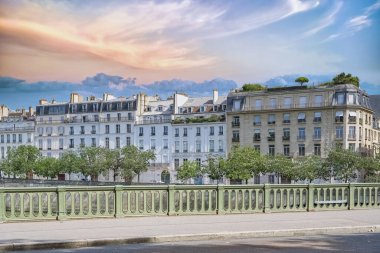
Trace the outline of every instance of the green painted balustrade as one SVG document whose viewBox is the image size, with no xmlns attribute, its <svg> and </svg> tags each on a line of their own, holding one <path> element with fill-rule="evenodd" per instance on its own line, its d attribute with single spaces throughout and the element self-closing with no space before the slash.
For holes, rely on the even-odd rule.
<svg viewBox="0 0 380 253">
<path fill-rule="evenodd" d="M 0 222 L 30 220 L 44 220 L 55 219 L 59 220 L 82 218 L 144 216 L 175 215 L 248 213 L 308 211 L 341 210 L 380 208 L 380 184 L 358 184 L 300 184 L 276 185 L 272 184 L 258 185 L 169 185 L 147 186 L 124 186 L 74 187 L 69 186 L 47 187 L 7 188 L 0 187 Z"/>
</svg>

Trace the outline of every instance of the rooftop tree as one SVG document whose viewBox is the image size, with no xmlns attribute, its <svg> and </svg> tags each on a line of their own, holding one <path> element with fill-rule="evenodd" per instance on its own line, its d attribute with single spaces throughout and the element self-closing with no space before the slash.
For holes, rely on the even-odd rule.
<svg viewBox="0 0 380 253">
<path fill-rule="evenodd" d="M 242 86 L 242 90 L 243 92 L 256 91 L 260 91 L 265 89 L 266 88 L 262 85 L 258 83 L 254 83 L 256 84 L 245 84 Z"/>
<path fill-rule="evenodd" d="M 304 83 L 308 83 L 309 81 L 310 80 L 306 77 L 298 77 L 299 78 L 295 79 L 295 82 L 300 83 L 300 84 L 302 87 Z"/>
<path fill-rule="evenodd" d="M 352 84 L 358 87 L 359 87 L 360 83 L 360 81 L 358 77 L 357 76 L 353 76 L 349 73 L 341 72 L 343 73 L 341 73 L 337 75 L 332 79 L 332 83 L 336 85 L 339 84 Z"/>
</svg>

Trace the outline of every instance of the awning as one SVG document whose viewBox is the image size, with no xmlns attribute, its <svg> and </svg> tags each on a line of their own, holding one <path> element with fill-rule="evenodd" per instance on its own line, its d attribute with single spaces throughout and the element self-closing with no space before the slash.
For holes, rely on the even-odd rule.
<svg viewBox="0 0 380 253">
<path fill-rule="evenodd" d="M 356 112 L 349 112 L 349 116 L 352 117 L 356 117 L 357 116 Z"/>
<path fill-rule="evenodd" d="M 337 111 L 336 114 L 336 116 L 342 117 L 343 115 L 343 111 Z"/>
<path fill-rule="evenodd" d="M 298 119 L 304 119 L 305 117 L 305 113 L 299 113 L 298 115 Z"/>
</svg>

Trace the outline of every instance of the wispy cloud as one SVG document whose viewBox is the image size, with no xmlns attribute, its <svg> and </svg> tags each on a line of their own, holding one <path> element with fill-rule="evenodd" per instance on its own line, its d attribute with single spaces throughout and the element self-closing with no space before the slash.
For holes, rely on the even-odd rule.
<svg viewBox="0 0 380 253">
<path fill-rule="evenodd" d="M 318 5 L 318 0 L 308 1 L 294 0 L 280 1 L 276 4 L 258 11 L 254 9 L 244 14 L 234 15 L 233 8 L 226 4 L 198 1 L 184 0 L 182 1 L 151 1 L 117 2 L 117 6 L 112 2 L 101 9 L 96 9 L 96 1 L 93 8 L 88 7 L 83 10 L 79 10 L 74 1 L 47 2 L 43 1 L 16 1 L 17 3 L 7 1 L 0 5 L 2 9 L 0 13 L 0 35 L 12 43 L 21 45 L 39 50 L 74 56 L 79 53 L 97 59 L 116 62 L 132 68 L 157 70 L 196 67 L 213 64 L 216 58 L 211 55 L 206 55 L 199 50 L 199 41 L 203 39 L 221 37 L 244 32 L 273 23 L 300 12 L 310 10 Z M 81 12 L 87 12 L 83 16 Z"/>
</svg>

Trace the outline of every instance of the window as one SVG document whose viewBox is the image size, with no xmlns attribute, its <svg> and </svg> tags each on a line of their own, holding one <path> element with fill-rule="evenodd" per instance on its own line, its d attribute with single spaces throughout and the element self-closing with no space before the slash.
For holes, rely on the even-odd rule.
<svg viewBox="0 0 380 253">
<path fill-rule="evenodd" d="M 30 143 L 32 141 L 31 134 L 32 133 L 28 133 L 27 136 L 27 142 Z"/>
<path fill-rule="evenodd" d="M 201 152 L 201 142 L 202 141 L 198 140 L 196 142 L 196 152 Z"/>
<path fill-rule="evenodd" d="M 261 125 L 261 116 L 260 115 L 256 115 L 255 114 L 254 119 L 253 125 L 257 125 L 257 126 Z"/>
<path fill-rule="evenodd" d="M 18 134 L 18 142 L 21 143 L 22 143 L 22 134 Z"/>
<path fill-rule="evenodd" d="M 314 144 L 314 155 L 319 156 L 321 156 L 321 144 Z"/>
<path fill-rule="evenodd" d="M 106 116 L 108 122 L 109 120 L 110 122 L 111 118 L 110 114 L 107 114 Z"/>
<path fill-rule="evenodd" d="M 269 155 L 273 155 L 274 157 L 275 153 L 275 145 L 269 145 L 269 153 L 268 151 Z"/>
<path fill-rule="evenodd" d="M 322 116 L 321 112 L 314 112 L 314 117 L 313 121 L 314 123 L 318 123 L 322 121 L 322 119 L 321 114 Z"/>
<path fill-rule="evenodd" d="M 7 143 L 10 143 L 10 134 L 7 134 Z"/>
<path fill-rule="evenodd" d="M 151 139 L 151 150 L 155 150 L 156 148 L 156 140 L 155 139 Z"/>
<path fill-rule="evenodd" d="M 168 149 L 168 139 L 163 139 L 163 149 Z"/>
<path fill-rule="evenodd" d="M 351 151 L 355 152 L 356 148 L 355 143 L 349 143 L 348 145 L 348 149 Z"/>
<path fill-rule="evenodd" d="M 241 105 L 241 100 L 233 100 L 233 110 L 236 111 L 240 111 Z"/>
<path fill-rule="evenodd" d="M 1 158 L 4 159 L 5 157 L 5 151 L 4 147 L 1 147 Z"/>
<path fill-rule="evenodd" d="M 96 127 L 94 124 L 92 127 L 91 134 L 96 134 Z"/>
<path fill-rule="evenodd" d="M 40 127 L 36 129 L 38 130 L 37 131 L 40 137 L 41 136 L 43 135 L 43 129 L 44 128 Z"/>
<path fill-rule="evenodd" d="M 354 126 L 349 126 L 349 130 L 348 137 L 349 140 L 355 140 L 356 138 L 356 127 Z"/>
<path fill-rule="evenodd" d="M 315 140 L 321 140 L 321 127 L 314 127 L 314 131 L 313 138 Z"/>
<path fill-rule="evenodd" d="M 345 94 L 343 93 L 336 93 L 336 104 L 341 105 L 343 105 L 345 101 L 344 102 L 345 98 Z"/>
<path fill-rule="evenodd" d="M 163 135 L 168 135 L 168 126 L 164 126 L 163 129 Z"/>
<path fill-rule="evenodd" d="M 40 139 L 38 141 L 39 150 L 43 150 L 43 141 L 44 140 Z"/>
<path fill-rule="evenodd" d="M 307 106 L 307 97 L 303 96 L 299 97 L 299 107 L 302 107 L 303 108 Z"/>
<path fill-rule="evenodd" d="M 200 106 L 200 112 L 204 112 L 205 110 L 205 106 Z"/>
<path fill-rule="evenodd" d="M 174 159 L 174 167 L 177 171 L 179 168 L 179 159 Z"/>
<path fill-rule="evenodd" d="M 151 128 L 151 136 L 155 136 L 155 128 L 153 125 Z"/>
<path fill-rule="evenodd" d="M 196 136 L 200 136 L 201 134 L 201 128 L 200 127 L 196 127 Z"/>
<path fill-rule="evenodd" d="M 105 134 L 109 134 L 110 133 L 110 129 L 109 125 L 105 125 Z"/>
<path fill-rule="evenodd" d="M 240 117 L 238 116 L 234 116 L 232 122 L 232 127 L 239 127 L 240 125 Z"/>
<path fill-rule="evenodd" d="M 128 120 L 132 120 L 132 113 L 128 113 Z"/>
<path fill-rule="evenodd" d="M 288 124 L 291 123 L 290 117 L 290 113 L 284 113 L 283 116 L 283 122 L 284 124 Z"/>
<path fill-rule="evenodd" d="M 74 148 L 74 139 L 70 139 L 69 142 L 69 148 Z"/>
<path fill-rule="evenodd" d="M 343 139 L 343 126 L 337 126 L 336 129 L 336 139 Z"/>
<path fill-rule="evenodd" d="M 179 128 L 175 128 L 175 137 L 179 137 Z"/>
<path fill-rule="evenodd" d="M 196 158 L 196 163 L 198 168 L 202 167 L 201 166 L 201 159 L 200 158 Z"/>
<path fill-rule="evenodd" d="M 50 136 L 52 135 L 52 127 L 47 127 L 46 130 L 47 135 Z"/>
<path fill-rule="evenodd" d="M 298 153 L 299 151 L 299 156 L 305 156 L 305 144 L 300 144 L 298 146 L 299 150 Z"/>
<path fill-rule="evenodd" d="M 214 152 L 214 140 L 209 140 L 209 152 Z"/>
<path fill-rule="evenodd" d="M 105 146 L 108 150 L 110 146 L 109 143 L 109 139 L 107 136 L 105 139 Z"/>
<path fill-rule="evenodd" d="M 144 150 L 144 142 L 141 138 L 141 140 L 139 140 L 139 148 L 140 150 Z"/>
<path fill-rule="evenodd" d="M 63 126 L 59 126 L 58 128 L 58 132 L 60 136 L 63 136 L 65 131 L 64 132 L 65 128 Z"/>
<path fill-rule="evenodd" d="M 186 137 L 187 137 L 188 134 L 187 129 L 188 128 L 183 128 L 183 136 Z"/>
<path fill-rule="evenodd" d="M 188 152 L 188 142 L 187 141 L 183 141 L 183 152 L 186 153 Z"/>
<path fill-rule="evenodd" d="M 319 107 L 323 106 L 323 96 L 321 95 L 315 95 L 314 98 L 314 105 L 315 107 Z"/>
<path fill-rule="evenodd" d="M 210 128 L 210 136 L 213 136 L 214 134 L 214 128 L 212 125 Z"/>
<path fill-rule="evenodd" d="M 13 143 L 16 143 L 17 138 L 16 134 L 13 134 L 12 137 Z"/>
<path fill-rule="evenodd" d="M 92 147 L 96 147 L 96 138 L 91 138 L 91 145 Z"/>
<path fill-rule="evenodd" d="M 127 133 L 131 133 L 131 124 L 127 124 L 126 127 L 126 131 Z"/>
<path fill-rule="evenodd" d="M 269 114 L 268 119 L 268 125 L 272 125 L 276 123 L 276 117 L 274 116 L 277 116 L 273 114 Z"/>
<path fill-rule="evenodd" d="M 261 141 L 261 130 L 259 129 L 254 129 L 254 133 L 253 140 L 256 141 Z"/>
<path fill-rule="evenodd" d="M 351 104 L 356 104 L 356 94 L 349 93 L 348 95 L 347 93 L 347 104 L 353 105 Z"/>
<path fill-rule="evenodd" d="M 305 128 L 298 128 L 298 135 L 297 140 L 300 141 L 304 141 L 306 139 Z"/>
<path fill-rule="evenodd" d="M 338 123 L 343 123 L 344 121 L 344 116 L 343 111 L 336 111 L 335 118 L 335 122 Z"/>
<path fill-rule="evenodd" d="M 291 108 L 292 106 L 292 98 L 290 97 L 285 97 L 284 100 L 284 108 Z"/>
<path fill-rule="evenodd" d="M 240 137 L 239 132 L 238 130 L 234 130 L 233 132 L 232 130 L 232 142 L 239 142 L 240 140 L 239 141 Z"/>
<path fill-rule="evenodd" d="M 274 178 L 275 180 L 274 175 L 268 175 L 268 181 L 270 184 L 274 184 Z"/>
<path fill-rule="evenodd" d="M 144 131 L 143 127 L 139 127 L 139 136 L 143 136 Z"/>
<path fill-rule="evenodd" d="M 81 135 L 85 134 L 85 127 L 83 126 L 80 127 L 81 131 L 80 129 L 80 134 L 83 134 Z"/>
<path fill-rule="evenodd" d="M 301 123 L 305 123 L 306 121 L 306 114 L 304 112 L 300 112 L 298 115 L 298 122 Z"/>
<path fill-rule="evenodd" d="M 120 125 L 118 123 L 116 126 L 116 133 L 120 133 Z"/>
<path fill-rule="evenodd" d="M 47 149 L 50 150 L 51 150 L 52 146 L 52 140 L 51 139 L 47 139 Z"/>
<path fill-rule="evenodd" d="M 80 138 L 80 147 L 85 147 L 85 139 L 84 138 Z"/>
<path fill-rule="evenodd" d="M 268 141 L 275 141 L 275 129 L 268 129 Z"/>
<path fill-rule="evenodd" d="M 1 135 L 1 143 L 4 143 L 4 135 Z"/>
<path fill-rule="evenodd" d="M 356 124 L 356 117 L 357 119 L 356 115 L 357 116 L 356 112 L 352 111 L 350 111 L 349 114 L 349 123 L 350 123 Z"/>
<path fill-rule="evenodd" d="M 257 110 L 261 110 L 262 108 L 262 100 L 260 99 L 256 100 L 255 101 L 255 109 Z"/>
<path fill-rule="evenodd" d="M 131 146 L 131 137 L 126 137 L 126 144 L 127 146 Z"/>
<path fill-rule="evenodd" d="M 218 148 L 219 146 L 218 150 L 219 152 L 223 152 L 224 150 L 223 140 L 219 140 L 218 143 Z"/>
<path fill-rule="evenodd" d="M 269 102 L 270 109 L 276 109 L 277 107 L 277 99 L 275 98 L 271 98 Z"/>
<path fill-rule="evenodd" d="M 219 135 L 223 135 L 223 126 L 219 126 Z"/>
<path fill-rule="evenodd" d="M 290 154 L 290 145 L 288 144 L 284 145 L 283 146 L 283 150 L 284 156 L 289 156 Z"/>
<path fill-rule="evenodd" d="M 175 141 L 175 153 L 179 153 L 179 141 Z"/>
<path fill-rule="evenodd" d="M 290 128 L 284 128 L 283 131 L 283 140 L 285 141 L 289 141 L 290 139 Z"/>
</svg>

